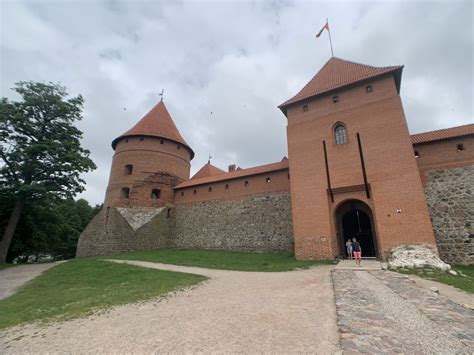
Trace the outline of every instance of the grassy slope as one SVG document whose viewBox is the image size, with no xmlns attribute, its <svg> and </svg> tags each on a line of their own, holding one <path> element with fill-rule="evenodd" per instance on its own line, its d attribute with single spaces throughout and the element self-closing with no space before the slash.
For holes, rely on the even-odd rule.
<svg viewBox="0 0 474 355">
<path fill-rule="evenodd" d="M 0 270 L 1 270 L 12 267 L 18 266 L 20 264 L 8 264 L 4 263 L 6 264 L 0 264 Z"/>
<path fill-rule="evenodd" d="M 228 270 L 249 271 L 264 271 L 271 272 L 292 270 L 298 268 L 306 268 L 316 264 L 322 264 L 332 263 L 329 261 L 297 261 L 292 254 L 286 253 L 262 253 L 240 252 L 234 252 L 215 250 L 172 249 L 161 249 L 157 250 L 151 250 L 131 252 L 113 256 L 110 258 L 147 261 L 179 265 Z"/>
<path fill-rule="evenodd" d="M 55 267 L 28 283 L 12 296 L 0 302 L 0 328 L 36 320 L 66 319 L 78 317 L 92 312 L 93 310 L 106 308 L 115 305 L 125 304 L 155 297 L 177 289 L 196 284 L 207 278 L 201 276 L 149 269 L 128 265 L 111 263 L 93 258 L 82 258 L 73 260 Z"/>
<path fill-rule="evenodd" d="M 459 276 L 451 275 L 451 274 L 439 271 L 425 270 L 412 270 L 408 271 L 404 270 L 400 270 L 400 272 L 405 273 L 414 274 L 421 277 L 443 283 L 456 287 L 470 293 L 474 293 L 474 266 L 453 266 L 453 270 L 463 273 L 467 277 Z"/>
</svg>

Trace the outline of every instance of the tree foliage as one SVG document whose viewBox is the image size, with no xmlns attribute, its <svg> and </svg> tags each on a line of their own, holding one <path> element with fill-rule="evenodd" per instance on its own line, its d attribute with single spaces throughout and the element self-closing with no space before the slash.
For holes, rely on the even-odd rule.
<svg viewBox="0 0 474 355">
<path fill-rule="evenodd" d="M 58 200 L 56 199 L 47 201 L 43 200 L 39 201 L 33 200 L 29 200 L 25 205 L 22 217 L 19 222 L 9 251 L 7 260 L 10 261 L 19 256 L 24 256 L 44 254 L 48 254 L 58 259 L 66 259 L 74 257 L 79 236 L 89 222 L 101 208 L 101 206 L 92 207 L 86 200 L 82 199 L 75 201 L 72 199 L 66 199 Z M 10 200 L 0 199 L 0 230 L 3 230 L 7 223 L 14 201 Z"/>
<path fill-rule="evenodd" d="M 72 198 L 78 193 L 83 191 L 85 182 L 79 175 L 97 168 L 89 156 L 89 151 L 81 147 L 82 132 L 74 126 L 75 122 L 82 119 L 83 98 L 80 96 L 69 98 L 65 88 L 59 84 L 28 82 L 18 82 L 13 89 L 21 96 L 22 101 L 11 101 L 3 97 L 0 102 L 0 190 L 3 198 L 15 200 L 11 214 L 0 244 L 0 263 L 4 260 L 21 213 L 27 203 L 36 201 Z"/>
</svg>

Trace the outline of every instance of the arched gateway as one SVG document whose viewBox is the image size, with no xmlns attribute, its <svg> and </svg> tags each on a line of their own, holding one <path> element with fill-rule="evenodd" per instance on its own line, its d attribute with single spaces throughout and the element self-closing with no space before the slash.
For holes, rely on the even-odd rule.
<svg viewBox="0 0 474 355">
<path fill-rule="evenodd" d="M 350 238 L 356 237 L 361 245 L 363 257 L 378 257 L 377 243 L 372 212 L 369 206 L 361 201 L 357 200 L 347 200 L 339 205 L 335 212 L 338 236 L 338 243 L 341 255 L 346 257 L 345 246 L 345 242 Z"/>
</svg>

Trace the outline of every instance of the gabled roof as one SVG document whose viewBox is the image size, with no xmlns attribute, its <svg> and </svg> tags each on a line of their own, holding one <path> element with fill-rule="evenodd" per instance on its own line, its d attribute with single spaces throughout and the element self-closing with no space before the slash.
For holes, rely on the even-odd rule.
<svg viewBox="0 0 474 355">
<path fill-rule="evenodd" d="M 205 184 L 210 183 L 238 178 L 248 176 L 262 174 L 274 171 L 283 170 L 288 169 L 289 165 L 289 160 L 285 160 L 280 162 L 269 164 L 259 166 L 250 168 L 237 170 L 232 172 L 225 172 L 222 174 L 212 176 L 193 179 L 185 181 L 177 185 L 175 188 L 176 189 Z"/>
<path fill-rule="evenodd" d="M 299 93 L 279 106 L 279 107 L 286 115 L 286 108 L 287 106 L 305 99 L 323 94 L 362 81 L 372 78 L 390 73 L 396 73 L 397 90 L 399 90 L 403 66 L 377 67 L 370 66 L 348 61 L 332 56 L 320 70 L 303 88 Z"/>
<path fill-rule="evenodd" d="M 191 180 L 214 176 L 217 175 L 223 174 L 226 172 L 212 165 L 208 161 L 191 179 Z"/>
<path fill-rule="evenodd" d="M 160 101 L 133 127 L 120 136 L 113 140 L 112 145 L 114 149 L 119 140 L 125 137 L 136 136 L 150 136 L 168 139 L 181 144 L 188 148 L 191 153 L 191 160 L 194 156 L 194 153 L 179 132 L 164 103 Z"/>
<path fill-rule="evenodd" d="M 425 143 L 440 140 L 458 137 L 470 135 L 474 135 L 474 124 L 465 125 L 432 131 L 411 135 L 411 139 L 413 144 Z"/>
</svg>

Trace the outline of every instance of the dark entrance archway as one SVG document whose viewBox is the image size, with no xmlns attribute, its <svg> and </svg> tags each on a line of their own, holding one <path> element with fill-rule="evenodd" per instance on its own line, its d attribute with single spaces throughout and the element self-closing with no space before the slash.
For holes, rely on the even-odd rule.
<svg viewBox="0 0 474 355">
<path fill-rule="evenodd" d="M 347 256 L 345 249 L 345 244 L 348 239 L 355 237 L 361 245 L 363 257 L 378 257 L 377 245 L 371 208 L 360 200 L 349 200 L 342 203 L 336 210 L 336 219 L 338 234 L 340 250 L 341 255 Z"/>
</svg>

